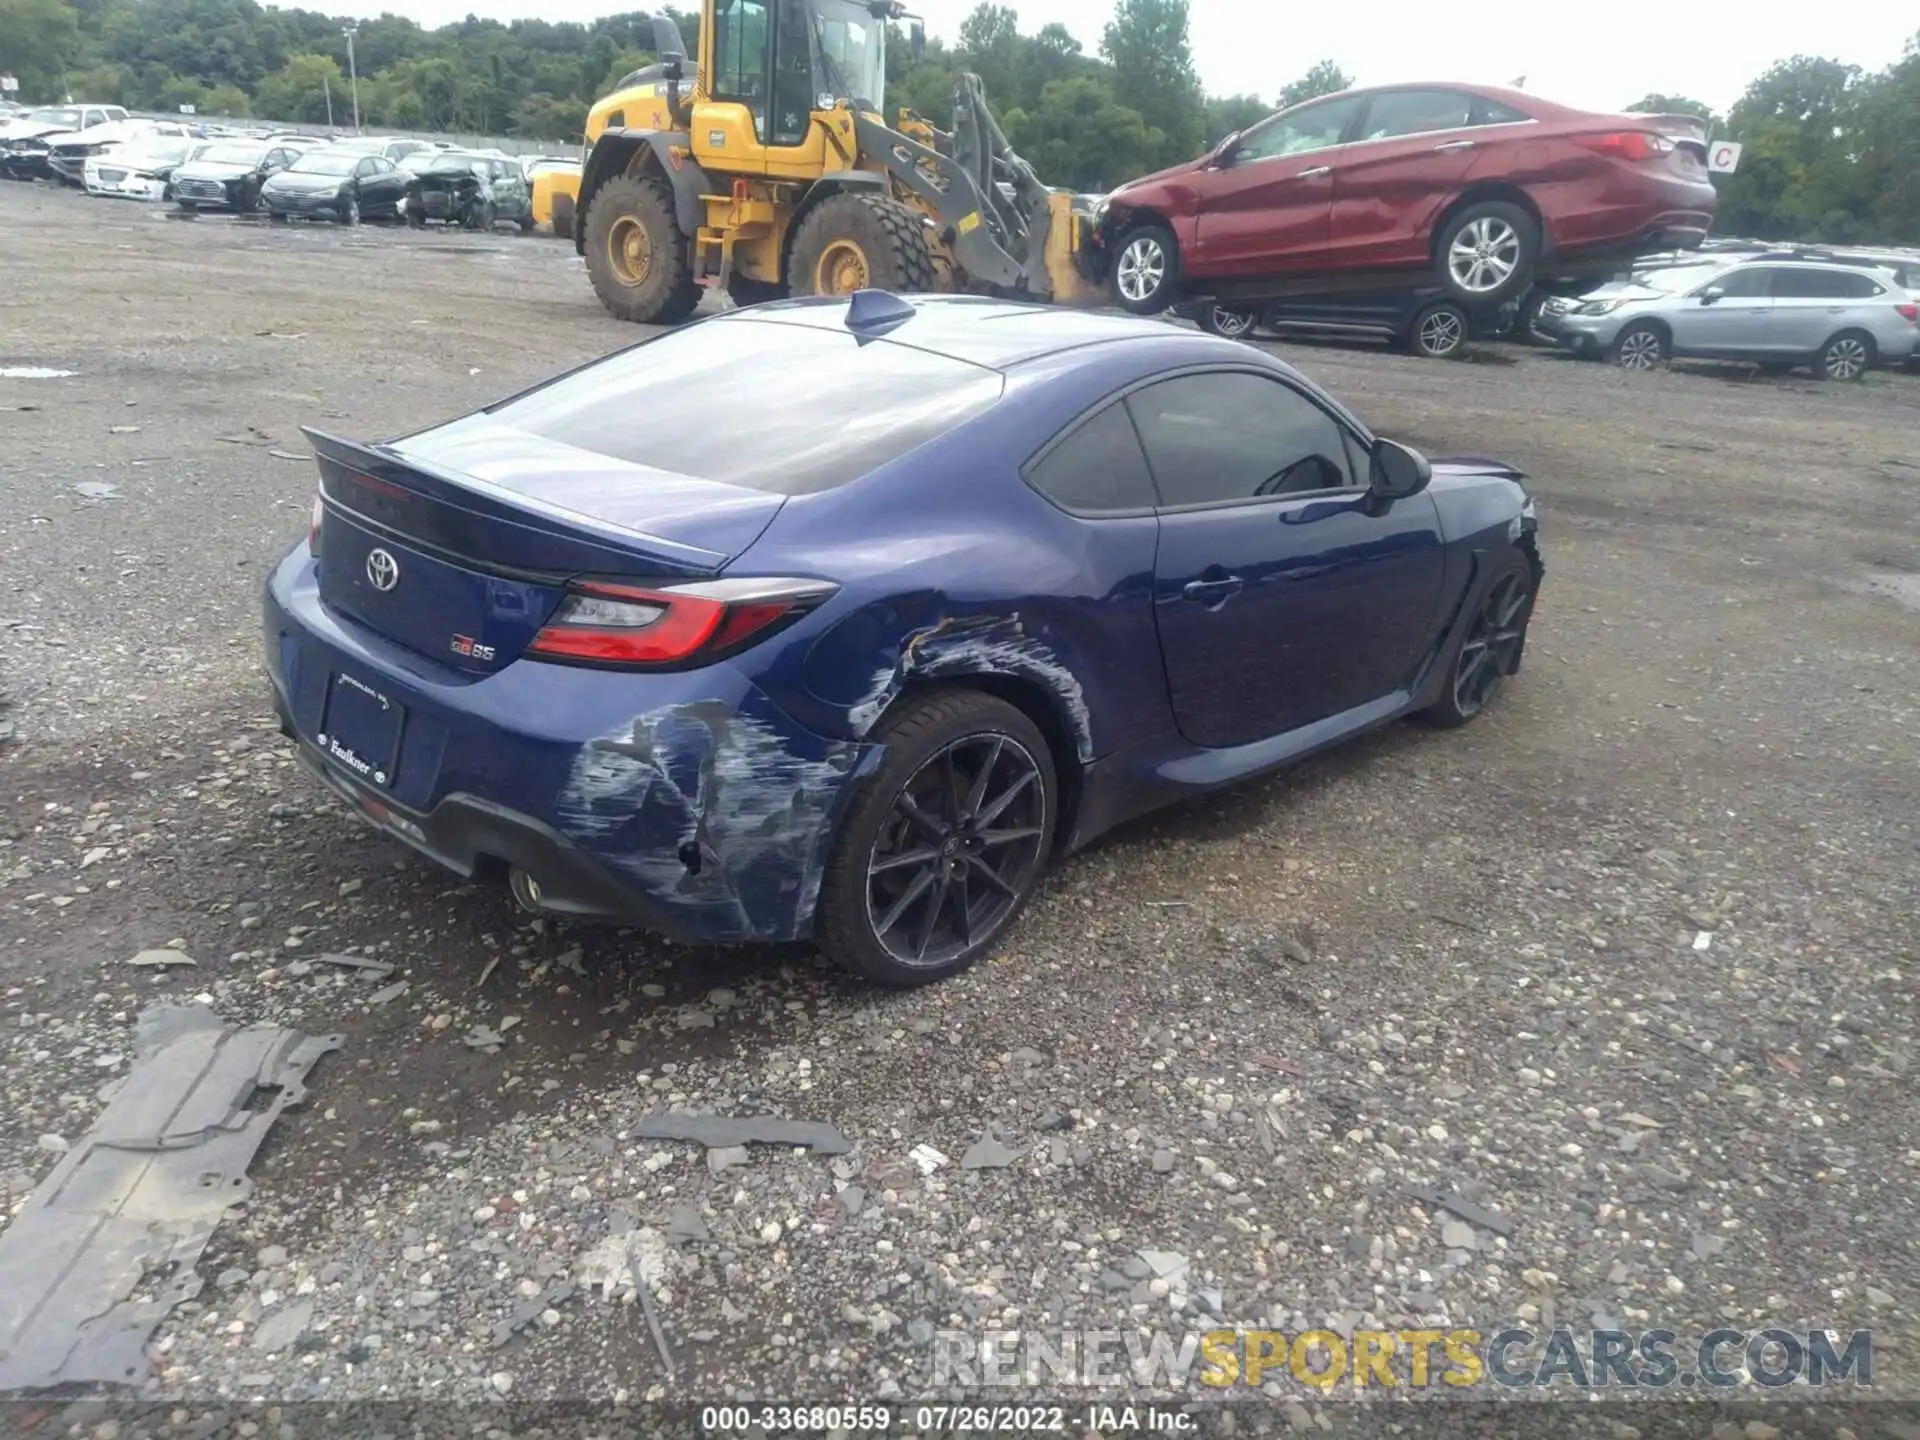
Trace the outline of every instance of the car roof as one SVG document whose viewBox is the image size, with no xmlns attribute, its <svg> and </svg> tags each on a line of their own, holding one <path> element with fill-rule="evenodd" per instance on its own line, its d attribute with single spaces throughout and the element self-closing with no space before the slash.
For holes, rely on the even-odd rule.
<svg viewBox="0 0 1920 1440">
<path fill-rule="evenodd" d="M 916 312 L 882 333 L 887 340 L 995 370 L 1003 370 L 1066 350 L 1127 339 L 1164 339 L 1196 334 L 1155 319 L 1143 319 L 987 297 L 958 295 L 913 295 L 902 297 Z M 769 303 L 715 318 L 724 323 L 736 316 L 829 330 L 845 329 L 849 301 L 831 297 L 810 297 Z"/>
</svg>

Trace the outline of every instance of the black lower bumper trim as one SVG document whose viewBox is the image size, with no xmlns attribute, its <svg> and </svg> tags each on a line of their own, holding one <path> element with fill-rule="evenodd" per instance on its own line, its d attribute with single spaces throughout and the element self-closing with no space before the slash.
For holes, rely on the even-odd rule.
<svg viewBox="0 0 1920 1440">
<path fill-rule="evenodd" d="M 383 832 L 401 840 L 454 874 L 470 879 L 493 864 L 525 872 L 539 884 L 540 910 L 565 916 L 640 927 L 671 940 L 691 943 L 699 938 L 556 831 L 533 818 L 467 794 L 448 795 L 429 812 L 415 812 L 354 783 L 327 764 L 306 741 L 298 741 L 300 759 L 323 785 Z"/>
</svg>

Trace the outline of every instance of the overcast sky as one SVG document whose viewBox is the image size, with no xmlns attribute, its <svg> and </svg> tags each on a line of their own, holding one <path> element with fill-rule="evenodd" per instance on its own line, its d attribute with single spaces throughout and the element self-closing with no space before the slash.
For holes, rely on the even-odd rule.
<svg viewBox="0 0 1920 1440">
<path fill-rule="evenodd" d="M 1363 85 L 1435 78 L 1502 85 L 1524 75 L 1528 90 L 1570 105 L 1616 110 L 1650 92 L 1686 94 L 1726 112 L 1748 83 L 1774 61 L 1800 52 L 1831 57 L 1876 71 L 1897 59 L 1906 40 L 1920 29 L 1920 9 L 1910 0 L 1850 0 L 1834 5 L 1775 5 L 1762 9 L 1689 6 L 1518 6 L 1451 0 L 1345 0 L 1341 3 L 1278 3 L 1274 0 L 1192 0 L 1192 43 L 1200 75 L 1210 93 L 1252 92 L 1271 102 L 1280 86 L 1322 58 L 1332 58 Z M 503 21 L 523 16 L 579 21 L 638 8 L 632 0 L 333 0 L 353 14 L 399 11 L 431 27 L 474 13 Z M 1015 0 L 1023 33 L 1058 20 L 1095 53 L 1113 0 Z M 908 0 L 933 33 L 951 41 L 976 0 Z"/>
</svg>

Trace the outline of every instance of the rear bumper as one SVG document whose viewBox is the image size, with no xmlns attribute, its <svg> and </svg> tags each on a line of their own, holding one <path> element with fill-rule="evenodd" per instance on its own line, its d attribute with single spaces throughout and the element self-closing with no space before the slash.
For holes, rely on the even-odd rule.
<svg viewBox="0 0 1920 1440">
<path fill-rule="evenodd" d="M 281 726 L 296 738 L 303 761 L 365 818 L 457 874 L 469 876 L 517 867 L 538 882 L 544 909 L 636 925 L 685 942 L 788 941 L 809 936 L 821 877 L 848 796 L 880 753 L 879 747 L 822 737 L 798 725 L 731 664 L 656 676 L 518 662 L 483 677 L 458 672 L 388 641 L 320 604 L 314 563 L 301 546 L 273 571 L 263 597 L 265 656 Z M 317 743 L 335 674 L 350 674 L 398 704 L 405 716 L 391 783 L 376 785 L 327 759 Z"/>
</svg>

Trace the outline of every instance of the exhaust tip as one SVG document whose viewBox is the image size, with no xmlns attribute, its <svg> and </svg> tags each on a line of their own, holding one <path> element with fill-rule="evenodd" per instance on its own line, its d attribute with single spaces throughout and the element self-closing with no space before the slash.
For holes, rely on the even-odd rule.
<svg viewBox="0 0 1920 1440">
<path fill-rule="evenodd" d="M 538 881 L 527 872 L 516 867 L 510 870 L 508 878 L 509 888 L 515 902 L 524 910 L 535 913 L 544 913 L 546 908 L 543 902 L 541 888 Z"/>
</svg>

